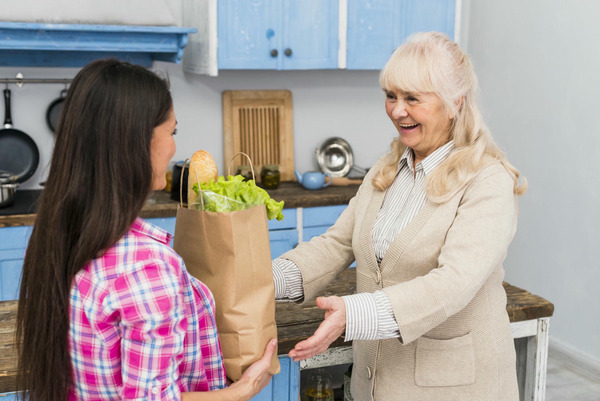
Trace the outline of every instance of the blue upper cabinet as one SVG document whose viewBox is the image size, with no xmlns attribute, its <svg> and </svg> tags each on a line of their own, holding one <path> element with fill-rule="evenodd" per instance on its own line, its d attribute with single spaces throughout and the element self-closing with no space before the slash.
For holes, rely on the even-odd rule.
<svg viewBox="0 0 600 401">
<path fill-rule="evenodd" d="M 339 8 L 337 0 L 315 0 L 305 1 L 289 0 L 284 3 L 284 37 L 282 47 L 283 51 L 282 64 L 282 69 L 338 69 L 338 50 L 339 46 L 338 19 Z"/>
<path fill-rule="evenodd" d="M 423 31 L 439 31 L 447 34 L 450 38 L 454 39 L 455 24 L 455 0 L 348 0 L 347 62 L 347 69 L 382 69 L 392 52 L 412 33 Z"/>
<path fill-rule="evenodd" d="M 260 0 L 249 2 L 245 0 L 218 1 L 218 69 L 265 69 L 288 70 L 311 69 L 330 69 L 338 67 L 338 1 L 306 0 L 302 1 L 286 0 Z"/>
<path fill-rule="evenodd" d="M 282 40 L 282 12 L 281 1 L 275 0 L 250 1 L 242 0 L 218 1 L 218 64 L 220 69 L 277 69 L 280 58 L 271 56 L 271 52 L 280 52 Z"/>
</svg>

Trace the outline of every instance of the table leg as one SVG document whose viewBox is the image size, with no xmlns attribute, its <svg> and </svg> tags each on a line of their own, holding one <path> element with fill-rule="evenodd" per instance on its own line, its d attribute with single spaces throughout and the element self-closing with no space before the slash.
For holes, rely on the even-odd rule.
<svg viewBox="0 0 600 401">
<path fill-rule="evenodd" d="M 546 377 L 547 367 L 549 328 L 550 322 L 550 318 L 538 318 L 537 335 L 527 338 L 527 365 L 525 383 L 525 395 L 524 400 L 529 401 L 545 401 Z"/>
</svg>

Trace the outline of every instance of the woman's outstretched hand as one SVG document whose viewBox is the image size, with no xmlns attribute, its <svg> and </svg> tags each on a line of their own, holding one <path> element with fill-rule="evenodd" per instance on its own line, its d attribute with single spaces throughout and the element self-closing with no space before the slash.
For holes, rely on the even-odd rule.
<svg viewBox="0 0 600 401">
<path fill-rule="evenodd" d="M 248 400 L 260 392 L 270 381 L 273 375 L 268 373 L 271 361 L 276 351 L 277 340 L 273 338 L 267 345 L 263 357 L 247 368 L 239 380 L 230 386 L 231 389 L 240 390 L 240 398 L 235 398 L 244 401 Z"/>
<path fill-rule="evenodd" d="M 309 338 L 296 344 L 294 348 L 288 354 L 294 361 L 303 360 L 324 352 L 329 346 L 333 342 L 345 331 L 346 323 L 346 310 L 344 301 L 341 297 L 333 296 L 328 297 L 318 297 L 315 304 L 320 308 L 325 310 L 325 318 L 313 335 Z"/>
</svg>

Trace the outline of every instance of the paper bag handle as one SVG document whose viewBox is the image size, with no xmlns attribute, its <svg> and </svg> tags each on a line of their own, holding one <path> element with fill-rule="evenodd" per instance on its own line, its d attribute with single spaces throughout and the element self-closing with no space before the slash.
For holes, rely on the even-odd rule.
<svg viewBox="0 0 600 401">
<path fill-rule="evenodd" d="M 186 158 L 182 167 L 180 181 L 180 206 L 183 207 L 183 195 L 182 197 L 183 189 L 183 179 L 184 173 L 186 166 L 187 162 L 192 163 L 192 161 L 188 158 Z M 195 169 L 196 179 L 200 193 L 200 196 L 199 196 L 202 208 L 203 211 L 204 209 L 204 205 L 201 186 L 199 180 L 198 171 L 199 170 Z M 188 170 L 189 172 L 189 167 Z M 188 179 L 189 181 L 189 176 Z"/>
<path fill-rule="evenodd" d="M 250 166 L 252 174 L 253 180 L 256 182 L 255 174 L 252 161 L 251 159 L 246 153 L 242 152 L 238 152 L 237 154 L 232 157 L 229 163 L 228 170 L 228 175 L 231 175 L 231 169 L 233 161 L 237 156 L 242 155 L 246 157 L 248 159 Z"/>
</svg>

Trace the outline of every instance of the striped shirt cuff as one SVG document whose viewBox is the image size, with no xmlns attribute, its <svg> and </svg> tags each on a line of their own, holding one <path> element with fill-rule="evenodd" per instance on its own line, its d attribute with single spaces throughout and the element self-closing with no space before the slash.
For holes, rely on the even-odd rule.
<svg viewBox="0 0 600 401">
<path fill-rule="evenodd" d="M 303 301 L 304 295 L 302 284 L 302 276 L 299 269 L 295 263 L 289 260 L 280 258 L 277 258 L 272 261 L 272 266 L 275 289 L 275 298 L 278 300 L 287 300 L 296 302 Z"/>
<path fill-rule="evenodd" d="M 389 300 L 383 291 L 377 291 L 373 293 L 362 293 L 342 297 L 345 303 L 346 309 L 346 326 L 345 341 L 358 340 L 375 340 L 400 337 L 399 329 L 393 314 L 393 310 Z"/>
</svg>

